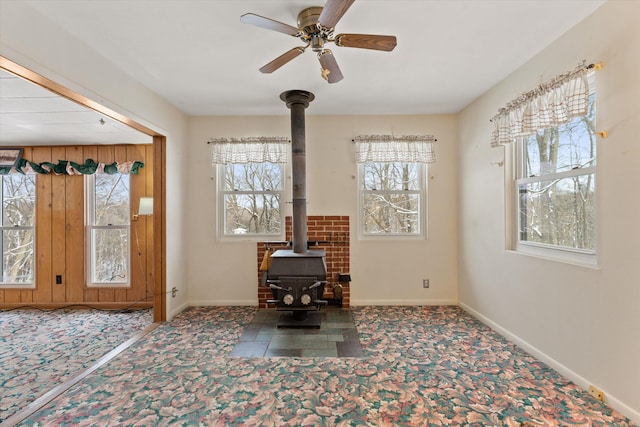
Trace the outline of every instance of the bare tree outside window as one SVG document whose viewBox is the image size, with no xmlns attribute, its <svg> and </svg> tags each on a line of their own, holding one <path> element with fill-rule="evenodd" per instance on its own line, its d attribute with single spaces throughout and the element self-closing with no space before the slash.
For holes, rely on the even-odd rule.
<svg viewBox="0 0 640 427">
<path fill-rule="evenodd" d="M 367 162 L 360 165 L 362 233 L 373 235 L 419 235 L 421 231 L 421 215 L 423 192 L 423 165 L 419 163 L 389 162 Z"/>
<path fill-rule="evenodd" d="M 282 218 L 281 203 L 283 192 L 283 165 L 266 162 L 262 163 L 228 164 L 224 165 L 222 184 L 222 201 L 224 208 L 223 230 L 225 235 L 279 235 L 282 231 Z"/>
<path fill-rule="evenodd" d="M 588 114 L 557 127 L 545 129 L 523 140 L 521 144 L 521 161 L 520 176 L 517 182 L 519 219 L 518 224 L 519 241 L 559 247 L 591 251 L 595 250 L 596 223 L 595 177 L 596 153 L 595 110 L 595 94 L 591 93 Z"/>
<path fill-rule="evenodd" d="M 1 233 L 3 257 L 2 264 L 2 284 L 34 284 L 35 224 L 36 176 L 31 174 L 26 175 L 16 174 L 2 176 L 2 216 Z"/>
<path fill-rule="evenodd" d="M 90 196 L 89 213 L 91 273 L 91 284 L 128 284 L 130 275 L 130 196 L 129 175 L 123 174 L 97 174 L 91 176 L 88 180 L 93 182 L 87 187 L 93 189 Z"/>
</svg>

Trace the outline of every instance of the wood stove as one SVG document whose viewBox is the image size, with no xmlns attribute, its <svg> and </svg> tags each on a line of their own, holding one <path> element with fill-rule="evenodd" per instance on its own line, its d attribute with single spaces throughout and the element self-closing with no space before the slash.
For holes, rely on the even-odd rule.
<svg viewBox="0 0 640 427">
<path fill-rule="evenodd" d="M 277 326 L 304 327 L 320 327 L 320 317 L 318 311 L 328 302 L 322 299 L 326 282 L 325 250 L 309 250 L 307 237 L 306 190 L 306 161 L 305 120 L 304 111 L 315 97 L 312 93 L 300 90 L 291 90 L 281 94 L 280 97 L 291 111 L 292 157 L 292 198 L 293 204 L 292 227 L 292 250 L 278 250 L 272 255 L 271 264 L 267 274 L 267 285 L 271 288 L 273 299 L 267 302 L 274 304 L 278 310 L 290 312 L 281 316 Z"/>
</svg>

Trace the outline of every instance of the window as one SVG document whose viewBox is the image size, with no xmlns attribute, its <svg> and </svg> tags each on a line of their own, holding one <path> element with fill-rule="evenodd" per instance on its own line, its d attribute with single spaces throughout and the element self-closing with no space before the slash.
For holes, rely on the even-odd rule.
<svg viewBox="0 0 640 427">
<path fill-rule="evenodd" d="M 383 236 L 424 237 L 426 229 L 426 164 L 435 162 L 434 142 L 437 140 L 431 135 L 361 135 L 354 138 L 359 174 L 360 236 Z"/>
<path fill-rule="evenodd" d="M 280 236 L 283 232 L 283 211 L 281 205 L 283 197 L 284 164 L 265 162 L 250 162 L 248 163 L 228 163 L 219 165 L 219 184 L 220 206 L 222 207 L 220 228 L 223 236 Z"/>
<path fill-rule="evenodd" d="M 360 231 L 363 236 L 424 236 L 425 188 L 425 172 L 426 168 L 424 163 L 402 162 L 365 162 L 359 163 L 360 191 Z"/>
<path fill-rule="evenodd" d="M 222 138 L 212 139 L 207 143 L 212 144 L 212 164 L 217 165 L 218 175 L 218 236 L 231 237 L 282 236 L 284 232 L 284 214 L 282 206 L 285 167 L 289 150 L 289 141 L 283 137 L 247 137 L 245 138 Z"/>
<path fill-rule="evenodd" d="M 595 121 L 595 84 L 594 73 L 590 72 L 589 77 L 590 96 L 587 115 L 578 117 L 558 126 L 544 129 L 519 141 L 516 148 L 516 178 L 515 183 L 516 199 L 516 248 L 524 251 L 528 248 L 557 249 L 589 255 L 595 254 L 596 246 L 596 144 Z"/>
<path fill-rule="evenodd" d="M 130 282 L 130 196 L 129 175 L 123 174 L 96 174 L 86 176 L 87 201 L 88 275 L 88 286 L 102 287 L 107 286 L 129 286 Z"/>
<path fill-rule="evenodd" d="M 32 174 L 12 174 L 2 176 L 2 186 L 1 190 L 2 204 L 1 208 L 2 212 L 1 230 L 2 250 L 3 256 L 1 285 L 34 287 L 35 263 L 35 226 L 36 176 Z"/>
</svg>

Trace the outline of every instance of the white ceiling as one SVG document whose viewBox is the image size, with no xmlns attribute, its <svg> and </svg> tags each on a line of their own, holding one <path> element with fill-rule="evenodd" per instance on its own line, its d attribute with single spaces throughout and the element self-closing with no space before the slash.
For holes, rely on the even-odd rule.
<svg viewBox="0 0 640 427">
<path fill-rule="evenodd" d="M 241 23 L 240 15 L 250 12 L 295 26 L 298 12 L 306 7 L 322 5 L 323 0 L 102 0 L 80 1 L 58 0 L 26 0 L 28 4 L 188 115 L 278 115 L 289 114 L 278 95 L 291 88 L 312 91 L 316 97 L 307 114 L 439 114 L 456 113 L 508 75 L 602 4 L 602 0 L 357 0 L 336 26 L 336 33 L 360 33 L 396 35 L 399 43 L 393 53 L 331 46 L 345 79 L 331 85 L 322 80 L 318 60 L 310 49 L 272 74 L 261 74 L 257 69 L 301 42 L 294 37 Z M 13 115 L 13 120 L 36 121 L 35 126 L 55 121 L 56 115 L 18 114 L 22 100 L 6 96 L 2 78 L 2 122 L 0 142 L 5 145 L 6 136 L 19 128 L 6 132 L 5 124 L 11 126 L 5 115 Z M 88 126 L 98 122 L 97 113 L 83 118 L 82 124 Z M 52 112 L 71 107 L 48 100 Z M 32 123 L 21 123 L 21 129 L 27 129 Z"/>
<path fill-rule="evenodd" d="M 73 145 L 96 144 L 128 144 L 151 143 L 151 138 L 119 122 L 87 108 L 7 72 L 0 70 L 0 145 L 28 146 L 33 145 Z"/>
</svg>

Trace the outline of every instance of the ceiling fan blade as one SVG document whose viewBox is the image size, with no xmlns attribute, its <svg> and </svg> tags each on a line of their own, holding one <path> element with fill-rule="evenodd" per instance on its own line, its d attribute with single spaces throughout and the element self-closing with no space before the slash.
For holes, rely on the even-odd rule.
<svg viewBox="0 0 640 427">
<path fill-rule="evenodd" d="M 263 73 L 268 74 L 278 69 L 304 52 L 306 50 L 302 47 L 296 47 L 291 49 L 267 64 L 260 68 L 259 71 Z"/>
<path fill-rule="evenodd" d="M 381 35 L 355 34 L 340 34 L 335 37 L 335 43 L 339 46 L 387 51 L 391 51 L 397 46 L 397 40 L 395 36 Z"/>
<path fill-rule="evenodd" d="M 296 27 L 258 15 L 252 13 L 248 13 L 241 16 L 240 20 L 244 23 L 251 24 L 263 28 L 295 36 L 299 35 L 299 31 Z"/>
<path fill-rule="evenodd" d="M 335 83 L 343 79 L 343 76 L 335 58 L 332 53 L 330 49 L 326 49 L 318 53 L 318 57 L 321 65 L 321 69 L 322 77 L 326 79 L 330 83 Z"/>
<path fill-rule="evenodd" d="M 346 12 L 355 0 L 327 0 L 318 19 L 318 23 L 322 26 L 330 29 L 334 28 L 337 23 Z"/>
</svg>

